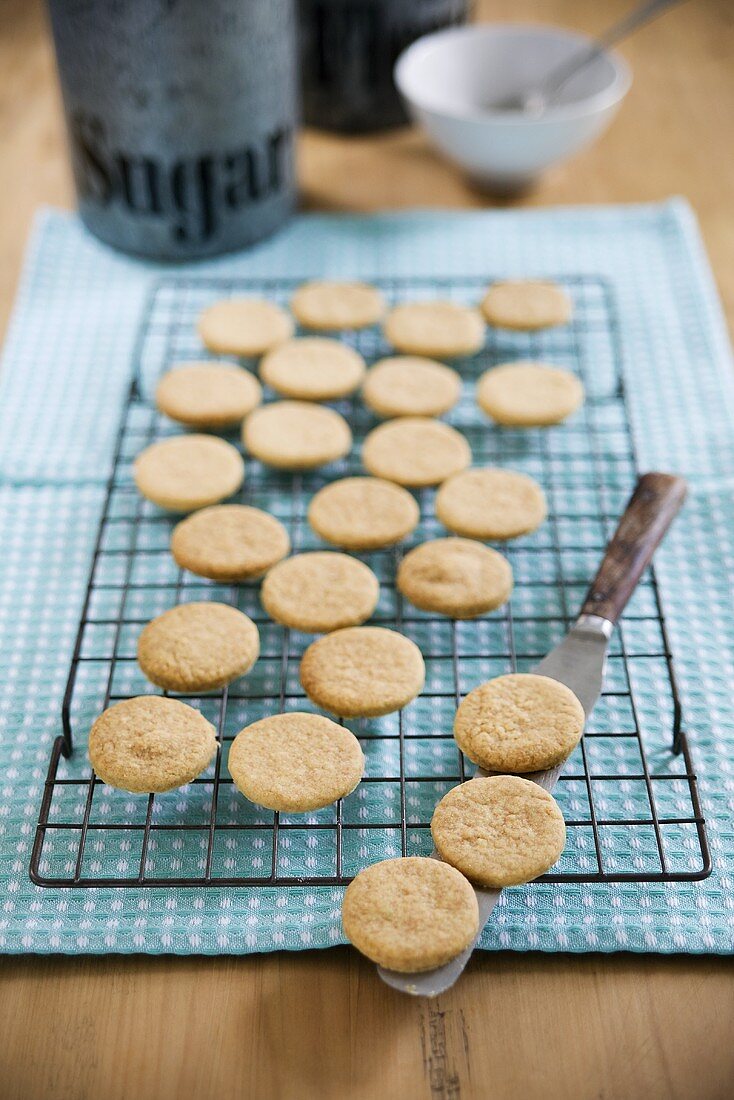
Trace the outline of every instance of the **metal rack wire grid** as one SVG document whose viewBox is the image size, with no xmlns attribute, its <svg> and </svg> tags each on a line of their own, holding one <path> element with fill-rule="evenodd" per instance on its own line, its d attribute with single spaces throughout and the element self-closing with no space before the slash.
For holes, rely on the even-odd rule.
<svg viewBox="0 0 734 1100">
<path fill-rule="evenodd" d="M 445 532 L 433 517 L 433 490 L 418 493 L 422 521 L 404 547 L 361 555 L 381 579 L 381 598 L 372 622 L 395 627 L 416 641 L 424 653 L 428 677 L 423 694 L 397 715 L 349 722 L 366 752 L 366 776 L 356 791 L 335 805 L 308 815 L 274 814 L 247 802 L 233 786 L 227 767 L 228 747 L 241 727 L 272 712 L 313 709 L 298 681 L 299 658 L 312 637 L 277 626 L 262 613 L 257 585 L 222 586 L 177 569 L 168 549 L 174 519 L 139 497 L 131 478 L 131 461 L 147 444 L 182 430 L 157 412 L 152 397 L 157 377 L 174 363 L 205 357 L 196 332 L 196 317 L 207 304 L 223 296 L 255 294 L 287 304 L 294 282 L 171 278 L 156 286 L 140 329 L 134 379 L 122 422 L 63 705 L 62 732 L 53 747 L 31 860 L 30 876 L 37 885 L 75 887 L 341 885 L 363 866 L 387 856 L 430 852 L 429 818 L 439 797 L 473 772 L 451 736 L 454 712 L 463 694 L 492 675 L 531 668 L 563 635 L 571 623 L 634 483 L 636 467 L 620 362 L 619 332 L 611 289 L 598 277 L 562 278 L 575 303 L 570 325 L 534 334 L 489 331 L 483 351 L 456 364 L 464 379 L 462 399 L 447 419 L 469 438 L 475 465 L 503 465 L 539 479 L 549 498 L 549 519 L 535 534 L 498 547 L 511 560 L 516 586 L 509 606 L 472 622 L 455 622 L 415 610 L 397 593 L 393 579 L 400 556 L 408 547 Z M 565 767 L 555 792 L 568 825 L 568 843 L 560 863 L 539 882 L 663 881 L 701 879 L 710 872 L 710 859 L 655 575 L 651 569 L 643 579 L 612 640 L 604 689 L 581 743 Z M 135 661 L 137 635 L 152 615 L 191 599 L 223 600 L 247 612 L 260 626 L 262 655 L 250 674 L 213 695 L 185 698 L 215 724 L 220 748 L 210 769 L 187 787 L 161 795 L 133 795 L 104 786 L 91 772 L 85 753 L 88 729 L 99 711 L 115 701 L 158 690 L 145 680 Z M 518 430 L 493 427 L 475 406 L 475 379 L 490 365 L 517 358 L 540 358 L 572 369 L 583 379 L 587 402 L 568 423 L 550 429 Z M 318 488 L 337 477 L 360 473 L 360 442 L 376 420 L 358 398 L 336 403 L 354 428 L 355 446 L 347 459 L 315 472 L 286 475 L 248 459 L 246 482 L 237 499 L 267 509 L 288 525 L 295 551 L 322 546 L 305 521 L 308 500 Z M 443 298 L 475 304 L 488 280 L 404 280 L 381 282 L 389 302 Z M 344 335 L 370 362 L 390 352 L 377 327 Z"/>
</svg>

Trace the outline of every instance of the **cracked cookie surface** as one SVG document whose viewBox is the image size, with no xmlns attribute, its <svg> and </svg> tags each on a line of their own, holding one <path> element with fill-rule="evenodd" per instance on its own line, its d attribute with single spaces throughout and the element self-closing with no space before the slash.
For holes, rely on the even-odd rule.
<svg viewBox="0 0 734 1100">
<path fill-rule="evenodd" d="M 454 724 L 454 736 L 461 750 L 473 761 L 488 771 L 529 773 L 548 769 L 561 763 L 571 754 L 582 736 L 585 720 L 583 707 L 573 692 L 564 684 L 543 675 L 515 673 L 497 677 L 478 686 L 463 699 L 456 713 Z"/>
<path fill-rule="evenodd" d="M 215 729 L 199 711 L 181 701 L 151 695 L 124 700 L 105 710 L 93 724 L 89 738 L 89 758 L 96 773 L 103 782 L 120 789 L 138 793 L 162 792 L 182 786 L 197 777 L 209 764 L 216 751 Z"/>
<path fill-rule="evenodd" d="M 517 776 L 502 775 L 470 780 L 451 789 L 439 802 L 433 814 L 431 830 L 435 846 L 442 859 L 459 870 L 475 884 L 497 888 L 526 883 L 546 872 L 559 859 L 565 844 L 565 824 L 560 809 L 551 795 L 537 784 Z"/>
<path fill-rule="evenodd" d="M 346 936 L 360 952 L 377 964 L 401 972 L 417 972 L 436 968 L 453 959 L 471 943 L 478 931 L 478 907 L 475 893 L 466 878 L 446 863 L 427 857 L 407 857 L 375 863 L 361 871 L 347 888 L 342 905 L 342 921 Z"/>
<path fill-rule="evenodd" d="M 300 667 L 300 679 L 306 693 L 315 704 L 340 717 L 370 717 L 384 715 L 400 709 L 421 692 L 425 678 L 425 665 L 419 648 L 412 641 L 396 631 L 380 627 L 354 627 L 335 631 L 312 643 L 304 653 Z"/>
<path fill-rule="evenodd" d="M 212 690 L 221 687 L 249 671 L 259 656 L 259 634 L 256 624 L 240 611 L 228 605 L 214 602 L 191 602 L 175 606 L 149 622 L 139 636 L 137 654 L 139 666 L 150 681 L 166 690 L 189 693 Z"/>
<path fill-rule="evenodd" d="M 266 612 L 277 622 L 290 628 L 313 633 L 322 633 L 360 624 L 371 616 L 378 602 L 380 589 L 377 577 L 366 564 L 348 555 L 334 551 L 314 551 L 295 555 L 281 562 L 270 570 L 261 586 L 261 601 Z"/>
<path fill-rule="evenodd" d="M 250 800 L 271 810 L 287 812 L 304 812 L 324 807 L 352 792 L 359 783 L 364 770 L 364 757 L 357 738 L 348 730 L 324 716 L 303 712 L 288 712 L 259 720 L 240 731 L 231 746 L 228 759 L 229 771 L 238 789 Z"/>
</svg>

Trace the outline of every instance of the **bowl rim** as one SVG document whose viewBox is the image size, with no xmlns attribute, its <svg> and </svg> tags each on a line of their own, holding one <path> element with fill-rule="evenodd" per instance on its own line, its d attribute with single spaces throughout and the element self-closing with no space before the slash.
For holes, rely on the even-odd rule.
<svg viewBox="0 0 734 1100">
<path fill-rule="evenodd" d="M 628 92 L 633 80 L 631 68 L 624 58 L 614 50 L 603 50 L 600 55 L 609 60 L 614 68 L 614 76 L 608 87 L 571 103 L 550 105 L 540 116 L 473 106 L 463 110 L 434 104 L 422 100 L 406 87 L 406 72 L 409 65 L 431 44 L 464 38 L 523 33 L 529 36 L 550 34 L 577 42 L 580 47 L 593 45 L 594 37 L 576 30 L 551 24 L 529 21 L 525 22 L 486 22 L 442 29 L 423 36 L 407 47 L 398 57 L 393 70 L 394 81 L 400 93 L 409 104 L 434 115 L 463 121 L 486 122 L 507 126 L 528 125 L 542 125 L 546 123 L 583 117 L 608 109 L 618 104 Z"/>
</svg>

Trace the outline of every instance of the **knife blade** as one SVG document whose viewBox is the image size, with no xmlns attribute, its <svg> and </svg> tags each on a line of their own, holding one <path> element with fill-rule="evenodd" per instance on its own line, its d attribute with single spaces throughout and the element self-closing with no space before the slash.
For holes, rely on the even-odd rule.
<svg viewBox="0 0 734 1100">
<path fill-rule="evenodd" d="M 609 641 L 619 618 L 656 549 L 685 500 L 687 488 L 683 478 L 661 473 L 649 473 L 640 477 L 583 603 L 579 616 L 564 639 L 530 671 L 558 680 L 570 688 L 581 702 L 587 721 L 601 693 Z M 393 988 L 414 996 L 436 996 L 451 987 L 463 971 L 501 894 L 500 890 L 474 887 L 479 913 L 478 933 L 472 943 L 449 963 L 433 970 L 409 974 L 378 967 L 380 978 Z M 549 791 L 553 789 L 563 768 L 562 764 L 554 768 L 524 776 Z M 479 767 L 474 776 L 485 777 L 488 773 Z M 434 848 L 432 856 L 440 859 Z"/>
</svg>

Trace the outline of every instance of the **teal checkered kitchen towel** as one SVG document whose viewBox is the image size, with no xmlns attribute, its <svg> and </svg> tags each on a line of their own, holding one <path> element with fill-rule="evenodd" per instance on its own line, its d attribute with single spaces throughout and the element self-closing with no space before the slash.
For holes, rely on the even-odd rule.
<svg viewBox="0 0 734 1100">
<path fill-rule="evenodd" d="M 691 499 L 656 560 L 715 869 L 706 881 L 668 884 L 538 884 L 506 891 L 481 942 L 486 949 L 730 952 L 733 939 L 732 714 L 730 700 L 734 645 L 728 578 L 734 553 L 734 396 L 730 354 L 715 291 L 691 211 L 678 200 L 658 206 L 495 213 L 426 212 L 359 217 L 303 216 L 275 238 L 245 254 L 169 273 L 188 276 L 291 277 L 493 277 L 532 275 L 602 276 L 609 280 L 619 309 L 624 368 L 640 466 L 681 472 L 691 481 Z M 113 448 L 132 368 L 133 346 L 146 296 L 162 270 L 117 256 L 87 237 L 73 216 L 45 212 L 35 228 L 4 355 L 0 404 L 0 519 L 3 553 L 0 626 L 0 948 L 5 951 L 235 953 L 325 946 L 341 942 L 340 891 L 332 888 L 64 890 L 33 887 L 27 874 L 51 743 L 60 730 L 60 708 Z M 645 728 L 667 745 L 671 718 L 654 680 L 642 689 Z M 701 861 L 692 838 L 683 839 L 677 857 L 684 869 Z M 83 742 L 74 757 L 83 766 Z"/>
</svg>

